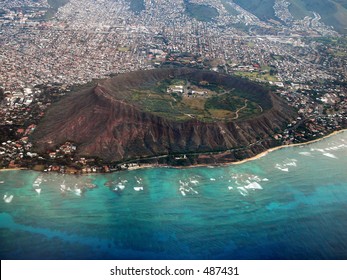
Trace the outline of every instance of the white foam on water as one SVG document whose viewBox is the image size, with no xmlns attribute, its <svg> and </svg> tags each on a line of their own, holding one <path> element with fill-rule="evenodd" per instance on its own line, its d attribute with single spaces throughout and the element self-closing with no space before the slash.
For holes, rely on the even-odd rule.
<svg viewBox="0 0 347 280">
<path fill-rule="evenodd" d="M 141 191 L 143 191 L 145 189 L 141 186 L 137 187 L 134 187 L 134 190 L 138 192 Z"/>
<path fill-rule="evenodd" d="M 184 182 L 180 180 L 179 181 L 179 182 L 182 188 L 183 187 L 187 187 L 189 183 L 190 182 Z"/>
<path fill-rule="evenodd" d="M 5 182 L 4 181 L 0 181 L 0 184 L 4 184 Z"/>
<path fill-rule="evenodd" d="M 210 181 L 216 181 L 216 179 L 214 178 L 210 178 Z"/>
<path fill-rule="evenodd" d="M 190 187 L 189 191 L 191 191 L 196 194 L 198 194 L 198 192 L 191 187 Z"/>
<path fill-rule="evenodd" d="M 141 184 L 142 180 L 142 178 L 139 178 L 135 176 L 135 179 L 138 184 Z"/>
<path fill-rule="evenodd" d="M 233 187 L 232 186 L 228 186 L 229 191 L 230 190 L 233 190 Z"/>
<path fill-rule="evenodd" d="M 118 182 L 117 187 L 119 190 L 124 190 L 125 189 L 125 185 L 121 183 L 119 183 Z"/>
<path fill-rule="evenodd" d="M 288 159 L 284 161 L 280 164 L 276 164 L 275 167 L 276 168 L 284 172 L 289 172 L 289 168 L 287 167 L 295 167 L 298 165 L 296 164 L 297 160 L 295 159 Z"/>
<path fill-rule="evenodd" d="M 35 190 L 39 195 L 41 192 L 41 188 L 36 188 Z"/>
<path fill-rule="evenodd" d="M 62 184 L 61 183 L 60 188 L 61 192 L 63 192 L 63 194 L 66 190 L 65 179 Z"/>
<path fill-rule="evenodd" d="M 197 180 L 192 180 L 189 182 L 195 185 L 199 184 L 199 181 Z"/>
<path fill-rule="evenodd" d="M 276 164 L 275 167 L 276 168 L 284 172 L 289 172 L 289 168 L 285 167 L 282 165 Z"/>
<path fill-rule="evenodd" d="M 345 144 L 340 144 L 340 145 L 329 147 L 324 149 L 327 151 L 333 150 L 334 151 L 342 149 L 347 147 Z"/>
<path fill-rule="evenodd" d="M 243 187 L 238 187 L 239 193 L 244 196 L 247 196 L 248 195 L 248 191 Z"/>
<path fill-rule="evenodd" d="M 324 149 L 327 151 L 331 151 L 330 150 L 336 151 L 346 147 L 347 146 L 343 144 L 341 145 L 340 145 L 328 148 Z"/>
<path fill-rule="evenodd" d="M 323 155 L 331 158 L 338 159 L 334 154 L 328 153 L 323 153 Z"/>
<path fill-rule="evenodd" d="M 267 178 L 261 178 L 260 176 L 253 174 L 246 173 L 242 173 L 240 174 L 232 174 L 232 178 L 234 179 L 234 183 L 238 189 L 243 195 L 247 195 L 247 189 L 249 190 L 250 189 L 254 190 L 258 189 L 263 189 L 259 182 L 268 181 L 270 180 Z M 281 164 L 277 164 L 275 168 L 285 168 L 285 166 Z M 295 160 L 291 160 L 290 164 L 293 164 Z M 228 187 L 229 191 L 233 188 Z M 229 182 L 230 184 L 230 179 Z"/>
<path fill-rule="evenodd" d="M 260 184 L 256 182 L 253 182 L 249 184 L 244 187 L 246 189 L 250 189 L 254 190 L 259 189 L 257 190 L 263 189 Z"/>
<path fill-rule="evenodd" d="M 308 156 L 312 157 L 312 154 L 309 152 L 299 152 L 300 155 Z"/>
<path fill-rule="evenodd" d="M 9 195 L 5 194 L 3 198 L 4 202 L 7 203 L 11 203 L 14 197 L 13 195 Z"/>
<path fill-rule="evenodd" d="M 74 191 L 74 192 L 77 196 L 81 196 L 82 194 L 82 190 L 78 188 L 77 187 Z"/>
<path fill-rule="evenodd" d="M 34 189 L 36 187 L 39 187 L 42 182 L 42 179 L 39 177 L 34 181 L 33 185 Z"/>
</svg>

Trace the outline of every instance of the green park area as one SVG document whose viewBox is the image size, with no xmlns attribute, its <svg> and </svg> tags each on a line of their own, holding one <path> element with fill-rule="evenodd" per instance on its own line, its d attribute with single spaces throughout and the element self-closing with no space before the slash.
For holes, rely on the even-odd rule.
<svg viewBox="0 0 347 280">
<path fill-rule="evenodd" d="M 131 101 L 147 111 L 160 116 L 177 121 L 185 121 L 194 119 L 205 122 L 224 121 L 229 121 L 251 117 L 262 112 L 262 107 L 257 103 L 242 96 L 242 91 L 234 89 L 228 89 L 222 86 L 215 84 L 211 84 L 205 81 L 195 81 L 179 79 L 167 79 L 157 82 L 154 86 L 141 89 L 132 90 Z"/>
</svg>

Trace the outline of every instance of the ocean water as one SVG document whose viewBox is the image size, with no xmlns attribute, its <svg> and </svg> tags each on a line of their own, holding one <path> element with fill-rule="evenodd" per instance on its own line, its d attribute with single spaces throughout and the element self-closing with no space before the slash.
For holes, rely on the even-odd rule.
<svg viewBox="0 0 347 280">
<path fill-rule="evenodd" d="M 259 159 L 242 164 L 219 167 L 200 167 L 183 169 L 155 168 L 101 175 L 77 176 L 38 173 L 31 171 L 16 171 L 0 172 L 0 259 L 347 259 L 347 131 L 313 144 L 287 148 L 275 151 Z"/>
</svg>

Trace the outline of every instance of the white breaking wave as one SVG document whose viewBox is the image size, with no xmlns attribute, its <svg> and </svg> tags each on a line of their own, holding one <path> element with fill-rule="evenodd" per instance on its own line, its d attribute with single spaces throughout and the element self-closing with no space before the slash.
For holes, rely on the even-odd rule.
<svg viewBox="0 0 347 280">
<path fill-rule="evenodd" d="M 199 184 L 199 181 L 197 180 L 192 180 L 189 182 L 195 185 Z"/>
<path fill-rule="evenodd" d="M 334 154 L 328 153 L 323 153 L 323 155 L 331 158 L 337 159 L 337 158 Z"/>
<path fill-rule="evenodd" d="M 145 189 L 141 186 L 137 187 L 134 187 L 134 190 L 138 192 L 141 191 L 143 191 Z"/>
<path fill-rule="evenodd" d="M 80 188 L 76 188 L 74 191 L 74 192 L 77 196 L 81 196 L 82 194 L 82 190 Z"/>
<path fill-rule="evenodd" d="M 275 167 L 275 168 L 280 170 L 284 172 L 289 172 L 289 168 L 287 167 L 296 167 L 297 165 L 297 160 L 295 159 L 288 159 L 284 161 L 280 164 L 276 164 Z"/>
<path fill-rule="evenodd" d="M 238 189 L 241 195 L 246 196 L 248 195 L 248 191 L 243 187 L 238 187 Z"/>
<path fill-rule="evenodd" d="M 195 188 L 199 183 L 199 181 L 195 179 L 197 177 L 195 176 L 190 178 L 189 177 L 189 181 L 185 181 L 179 180 L 180 185 L 179 190 L 182 195 L 182 196 L 186 196 L 187 193 L 192 194 L 198 194 L 198 190 L 197 192 L 192 186 L 192 184 Z"/>
<path fill-rule="evenodd" d="M 243 173 L 239 174 L 232 173 L 230 177 L 234 180 L 229 180 L 229 183 L 231 183 L 236 186 L 235 187 L 241 195 L 245 196 L 249 194 L 248 191 L 251 190 L 255 191 L 256 190 L 262 190 L 263 188 L 260 183 L 261 182 L 265 182 L 270 180 L 267 178 L 261 178 L 260 176 L 252 174 L 247 173 Z M 228 190 L 231 190 L 230 191 L 234 189 L 234 187 L 230 185 L 228 186 Z"/>
<path fill-rule="evenodd" d="M 309 156 L 313 157 L 311 156 L 313 155 L 309 152 L 299 152 L 300 155 Z"/>
<path fill-rule="evenodd" d="M 138 184 L 141 184 L 142 180 L 142 178 L 137 178 L 139 177 L 135 176 L 135 179 Z"/>
<path fill-rule="evenodd" d="M 187 187 L 189 184 L 189 182 L 184 182 L 180 180 L 179 181 L 181 186 L 183 187 Z"/>
<path fill-rule="evenodd" d="M 11 203 L 14 197 L 13 195 L 9 195 L 5 194 L 3 198 L 3 199 L 5 202 L 6 203 Z"/>
<path fill-rule="evenodd" d="M 253 182 L 245 186 L 246 189 L 250 189 L 254 190 L 259 189 L 263 189 L 260 184 L 256 182 Z"/>
<path fill-rule="evenodd" d="M 196 194 L 198 194 L 198 192 L 191 187 L 190 186 L 190 191 L 191 191 Z"/>
<path fill-rule="evenodd" d="M 289 172 L 289 168 L 282 166 L 284 165 L 277 164 L 276 163 L 275 168 L 285 172 Z"/>
</svg>

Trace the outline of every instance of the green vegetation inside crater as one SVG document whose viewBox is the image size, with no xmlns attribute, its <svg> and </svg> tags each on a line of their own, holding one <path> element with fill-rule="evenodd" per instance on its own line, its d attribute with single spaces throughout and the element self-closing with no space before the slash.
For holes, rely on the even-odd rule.
<svg viewBox="0 0 347 280">
<path fill-rule="evenodd" d="M 232 7 L 230 3 L 230 0 L 221 0 L 222 3 L 224 7 L 231 16 L 235 16 L 239 15 L 239 12 Z"/>
<path fill-rule="evenodd" d="M 215 18 L 219 16 L 219 14 L 217 10 L 213 7 L 208 5 L 199 5 L 201 4 L 192 3 L 187 0 L 184 1 L 186 7 L 186 11 L 188 15 L 200 21 L 209 22 L 213 21 L 214 19 Z"/>
<path fill-rule="evenodd" d="M 48 4 L 49 4 L 51 8 L 47 10 L 46 14 L 45 15 L 45 19 L 51 19 L 55 14 L 58 10 L 59 8 L 65 5 L 70 1 L 68 0 L 48 0 Z"/>
<path fill-rule="evenodd" d="M 139 14 L 141 11 L 145 10 L 145 4 L 144 0 L 127 0 L 128 3 L 129 1 L 131 11 L 135 13 L 135 14 Z"/>
<path fill-rule="evenodd" d="M 278 82 L 278 78 L 270 72 L 261 72 L 255 71 L 257 72 L 239 71 L 237 71 L 233 73 L 234 75 L 247 78 L 254 81 L 265 81 Z"/>
<path fill-rule="evenodd" d="M 131 96 L 131 102 L 135 103 L 146 111 L 159 115 L 166 118 L 173 119 L 177 121 L 185 121 L 195 119 L 206 122 L 219 121 L 229 121 L 247 118 L 260 114 L 263 110 L 260 105 L 246 98 L 241 90 L 228 90 L 220 85 L 208 83 L 204 81 L 199 82 L 176 79 L 167 79 L 156 83 L 154 86 L 133 90 Z M 182 92 L 178 92 L 182 89 Z"/>
<path fill-rule="evenodd" d="M 265 20 L 270 19 L 277 19 L 273 8 L 275 3 L 275 0 L 251 0 L 253 1 L 245 0 L 234 0 L 235 3 L 245 9 L 252 13 L 261 19 Z"/>
<path fill-rule="evenodd" d="M 57 10 L 59 10 L 57 9 L 63 6 L 69 2 L 69 0 L 48 0 L 48 3 L 52 9 Z"/>
</svg>

